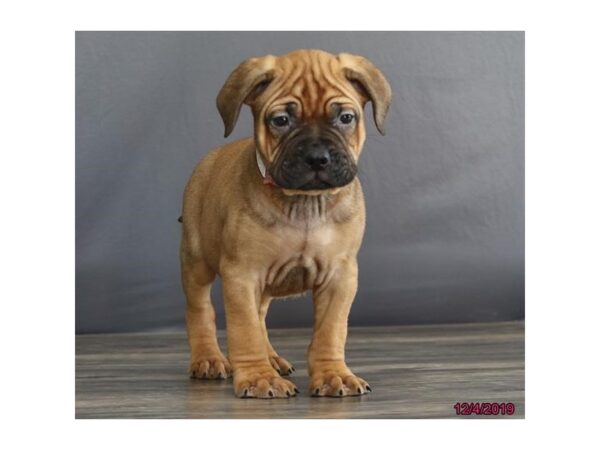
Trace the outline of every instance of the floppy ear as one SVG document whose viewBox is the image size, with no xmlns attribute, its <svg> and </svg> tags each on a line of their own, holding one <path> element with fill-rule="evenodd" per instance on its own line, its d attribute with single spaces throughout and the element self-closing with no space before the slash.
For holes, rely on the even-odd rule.
<svg viewBox="0 0 600 450">
<path fill-rule="evenodd" d="M 266 88 L 267 84 L 273 79 L 274 75 L 275 56 L 268 55 L 263 57 L 247 59 L 238 66 L 230 75 L 221 89 L 217 97 L 217 107 L 224 123 L 225 129 L 225 137 L 229 136 L 233 130 L 238 118 L 242 104 L 247 102 L 252 96 L 257 94 L 262 89 Z"/>
<path fill-rule="evenodd" d="M 365 58 L 351 54 L 343 53 L 338 55 L 338 59 L 344 69 L 346 78 L 356 85 L 368 98 L 372 102 L 374 119 L 377 129 L 382 135 L 385 134 L 383 124 L 391 103 L 392 95 L 391 87 L 383 74 L 375 65 Z"/>
</svg>

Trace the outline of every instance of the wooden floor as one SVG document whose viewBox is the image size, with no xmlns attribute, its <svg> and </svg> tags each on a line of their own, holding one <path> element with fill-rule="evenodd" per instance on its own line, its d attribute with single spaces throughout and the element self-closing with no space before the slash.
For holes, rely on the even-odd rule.
<svg viewBox="0 0 600 450">
<path fill-rule="evenodd" d="M 76 337 L 76 418 L 457 418 L 453 405 L 457 402 L 513 402 L 517 410 L 511 418 L 524 417 L 524 326 L 522 322 L 480 324 L 362 328 L 350 328 L 346 353 L 348 364 L 354 372 L 369 382 L 374 392 L 362 397 L 330 398 L 311 398 L 308 394 L 308 378 L 306 370 L 306 351 L 310 338 L 310 329 L 271 330 L 271 341 L 280 354 L 294 364 L 297 369 L 292 378 L 301 391 L 298 397 L 278 400 L 236 399 L 233 395 L 231 379 L 224 381 L 192 380 L 187 377 L 188 351 L 185 335 L 181 333 L 148 333 L 100 335 L 80 335 Z M 468 418 L 500 417 L 472 415 Z M 226 344 L 221 333 L 220 340 L 224 349 Z"/>
</svg>

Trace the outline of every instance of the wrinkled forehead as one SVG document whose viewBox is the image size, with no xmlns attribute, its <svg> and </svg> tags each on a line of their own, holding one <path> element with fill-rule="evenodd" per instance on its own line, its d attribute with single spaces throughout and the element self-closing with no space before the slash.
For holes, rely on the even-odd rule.
<svg viewBox="0 0 600 450">
<path fill-rule="evenodd" d="M 351 104 L 360 108 L 359 99 L 349 82 L 345 77 L 339 62 L 333 55 L 322 53 L 297 53 L 279 57 L 277 63 L 277 74 L 272 84 L 266 92 L 263 112 L 267 113 L 275 109 L 284 107 L 289 103 L 296 103 L 300 110 L 300 114 L 305 118 L 317 117 L 328 114 L 332 104 Z"/>
</svg>

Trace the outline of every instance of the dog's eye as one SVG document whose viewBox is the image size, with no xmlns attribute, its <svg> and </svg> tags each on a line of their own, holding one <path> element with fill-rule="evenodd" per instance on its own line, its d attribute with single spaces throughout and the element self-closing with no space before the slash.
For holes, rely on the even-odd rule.
<svg viewBox="0 0 600 450">
<path fill-rule="evenodd" d="M 354 114 L 350 113 L 344 113 L 340 115 L 339 119 L 342 124 L 347 125 L 353 122 L 355 118 Z"/>
<path fill-rule="evenodd" d="M 271 119 L 271 124 L 278 128 L 285 128 L 285 127 L 289 126 L 290 122 L 289 116 L 285 115 L 279 115 L 272 118 Z"/>
</svg>

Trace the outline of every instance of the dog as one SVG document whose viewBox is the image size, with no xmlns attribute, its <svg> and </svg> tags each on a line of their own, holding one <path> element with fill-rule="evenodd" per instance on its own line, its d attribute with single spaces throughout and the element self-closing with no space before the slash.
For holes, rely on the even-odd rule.
<svg viewBox="0 0 600 450">
<path fill-rule="evenodd" d="M 269 341 L 265 320 L 271 300 L 312 291 L 314 304 L 314 329 L 308 352 L 310 395 L 340 397 L 371 393 L 369 383 L 353 374 L 344 361 L 348 316 L 357 288 L 357 255 L 365 229 L 365 209 L 363 195 L 357 175 L 357 164 L 365 139 L 364 106 L 371 101 L 375 125 L 381 134 L 392 97 L 390 85 L 381 71 L 370 61 L 360 56 L 344 53 L 335 55 L 319 50 L 298 50 L 281 56 L 268 55 L 245 60 L 231 73 L 217 96 L 217 107 L 225 125 L 225 138 L 231 134 L 244 103 L 251 108 L 254 119 L 254 136 L 227 144 L 212 151 L 195 168 L 184 191 L 180 253 L 182 281 L 186 299 L 186 324 L 191 356 L 189 373 L 192 378 L 223 379 L 233 376 L 234 393 L 237 397 L 272 398 L 292 397 L 300 392 L 294 383 L 283 377 L 296 371 L 292 365 L 277 353 Z M 211 285 L 217 274 L 221 277 L 227 328 L 228 358 L 221 352 L 217 340 L 214 310 L 210 298 Z"/>
</svg>

